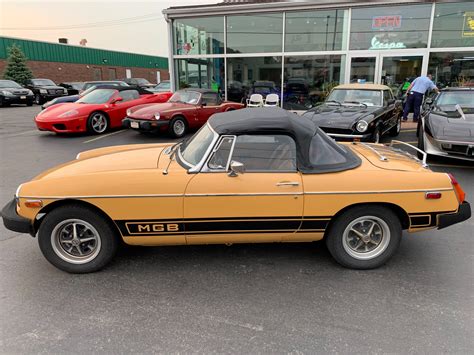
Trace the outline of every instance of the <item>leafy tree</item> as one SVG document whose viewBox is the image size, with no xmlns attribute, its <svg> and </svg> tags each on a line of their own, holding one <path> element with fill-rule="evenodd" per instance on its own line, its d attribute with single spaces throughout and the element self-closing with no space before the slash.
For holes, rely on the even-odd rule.
<svg viewBox="0 0 474 355">
<path fill-rule="evenodd" d="M 27 65 L 27 59 L 21 48 L 14 43 L 8 49 L 8 53 L 7 64 L 3 75 L 4 79 L 11 80 L 15 81 L 20 84 L 25 84 L 27 80 L 33 78 L 33 75 L 30 69 Z"/>
</svg>

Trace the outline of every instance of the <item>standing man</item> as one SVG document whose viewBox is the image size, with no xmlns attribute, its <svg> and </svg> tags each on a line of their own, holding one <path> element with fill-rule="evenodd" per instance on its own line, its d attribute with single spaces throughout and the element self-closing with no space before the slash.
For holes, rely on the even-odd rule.
<svg viewBox="0 0 474 355">
<path fill-rule="evenodd" d="M 404 109 L 403 116 L 403 120 L 406 121 L 409 113 L 412 109 L 414 113 L 413 117 L 413 121 L 416 122 L 419 120 L 420 108 L 422 104 L 424 96 L 428 90 L 435 90 L 438 94 L 439 90 L 433 82 L 432 79 L 432 75 L 428 74 L 427 76 L 420 76 L 415 79 L 410 85 L 407 90 L 407 100 Z"/>
</svg>

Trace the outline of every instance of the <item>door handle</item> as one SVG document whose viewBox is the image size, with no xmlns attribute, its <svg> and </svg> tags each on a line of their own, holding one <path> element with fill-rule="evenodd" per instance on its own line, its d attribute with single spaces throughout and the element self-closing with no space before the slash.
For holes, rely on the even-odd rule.
<svg viewBox="0 0 474 355">
<path fill-rule="evenodd" d="M 298 182 L 282 181 L 283 182 L 279 182 L 275 185 L 278 186 L 299 186 L 299 183 Z"/>
</svg>

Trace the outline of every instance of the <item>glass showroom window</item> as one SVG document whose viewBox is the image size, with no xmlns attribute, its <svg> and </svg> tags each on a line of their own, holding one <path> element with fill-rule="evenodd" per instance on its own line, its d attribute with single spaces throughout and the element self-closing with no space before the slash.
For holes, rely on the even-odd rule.
<svg viewBox="0 0 474 355">
<path fill-rule="evenodd" d="M 251 94 L 256 93 L 260 94 L 265 98 L 269 93 L 274 93 L 280 96 L 281 92 L 281 72 L 282 66 L 281 61 L 282 57 L 254 57 L 240 58 L 227 58 L 227 74 L 228 78 L 227 91 L 227 98 L 229 101 L 244 102 Z"/>
<path fill-rule="evenodd" d="M 257 53 L 282 52 L 283 13 L 276 14 L 266 14 L 247 16 L 249 15 L 227 16 L 227 53 Z"/>
<path fill-rule="evenodd" d="M 454 3 L 436 4 L 435 11 L 435 15 L 433 23 L 432 40 L 431 47 L 474 47 L 474 2 L 466 2 L 464 3 Z"/>
<path fill-rule="evenodd" d="M 175 73 L 176 77 L 177 89 L 190 88 L 204 88 L 211 89 L 222 94 L 224 93 L 224 58 L 200 59 L 189 58 L 191 59 L 175 59 Z"/>
<path fill-rule="evenodd" d="M 174 45 L 174 53 L 178 55 L 220 54 L 224 52 L 224 17 L 202 17 L 200 18 L 196 18 L 182 19 L 173 21 Z"/>
<path fill-rule="evenodd" d="M 337 55 L 325 55 L 321 56 L 291 56 L 285 57 L 284 84 L 284 99 L 283 108 L 291 110 L 306 110 L 323 101 L 332 89 L 334 87 L 344 80 L 345 56 Z"/>
<path fill-rule="evenodd" d="M 341 10 L 321 11 L 286 12 L 285 39 L 285 52 L 315 51 L 341 50 L 345 47 L 347 28 L 347 10 L 339 9 Z"/>
<path fill-rule="evenodd" d="M 432 4 L 420 5 L 394 6 L 352 9 L 350 44 L 350 50 L 382 50 L 412 48 L 426 48 L 428 39 L 429 28 Z"/>
<path fill-rule="evenodd" d="M 431 53 L 429 59 L 428 72 L 433 74 L 434 82 L 440 87 L 444 87 L 448 86 L 453 87 L 469 86 L 474 87 L 474 52 L 461 52 L 459 53 Z"/>
</svg>

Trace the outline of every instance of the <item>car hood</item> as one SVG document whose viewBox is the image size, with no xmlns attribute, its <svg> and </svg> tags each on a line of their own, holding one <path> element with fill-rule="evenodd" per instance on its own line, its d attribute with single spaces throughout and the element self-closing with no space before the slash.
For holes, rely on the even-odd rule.
<svg viewBox="0 0 474 355">
<path fill-rule="evenodd" d="M 175 111 L 192 110 L 196 108 L 194 105 L 186 104 L 175 102 L 165 102 L 167 103 L 148 104 L 136 106 L 129 111 L 128 117 L 140 119 L 154 119 L 154 115 L 157 113 L 160 113 L 160 115 L 166 115 L 167 113 Z"/>
<path fill-rule="evenodd" d="M 0 91 L 7 91 L 11 93 L 19 94 L 23 94 L 25 95 L 29 94 L 30 89 L 18 88 L 0 88 Z"/>
<path fill-rule="evenodd" d="M 317 126 L 322 127 L 347 128 L 352 128 L 356 122 L 364 118 L 371 116 L 375 111 L 379 109 L 378 107 L 352 106 L 343 106 L 323 104 L 303 114 L 306 117 L 312 120 Z"/>
<path fill-rule="evenodd" d="M 64 102 L 60 102 L 60 104 L 56 104 L 49 107 L 39 113 L 35 118 L 40 121 L 44 119 L 60 119 L 76 117 L 81 115 L 85 115 L 91 112 L 96 109 L 106 109 L 108 105 L 106 104 L 85 104 Z M 62 114 L 72 110 L 76 110 L 77 114 L 66 117 L 58 117 Z"/>
<path fill-rule="evenodd" d="M 39 86 L 34 86 L 39 89 L 39 88 L 44 89 L 59 89 L 63 90 L 64 88 L 59 86 L 51 85 L 41 86 L 43 85 L 37 85 Z"/>
<path fill-rule="evenodd" d="M 438 109 L 430 113 L 428 120 L 429 127 L 431 132 L 436 139 L 452 141 L 457 141 L 474 142 L 474 108 L 464 110 L 465 116 L 465 120 L 461 117 L 460 113 L 454 110 L 451 106 L 450 108 Z"/>
<path fill-rule="evenodd" d="M 79 153 L 76 159 L 48 170 L 35 177 L 33 180 L 53 179 L 109 172 L 113 172 L 129 170 L 156 169 L 158 164 L 158 160 L 163 149 L 171 144 L 169 142 L 164 144 L 144 144 L 115 146 L 96 149 Z"/>
</svg>

